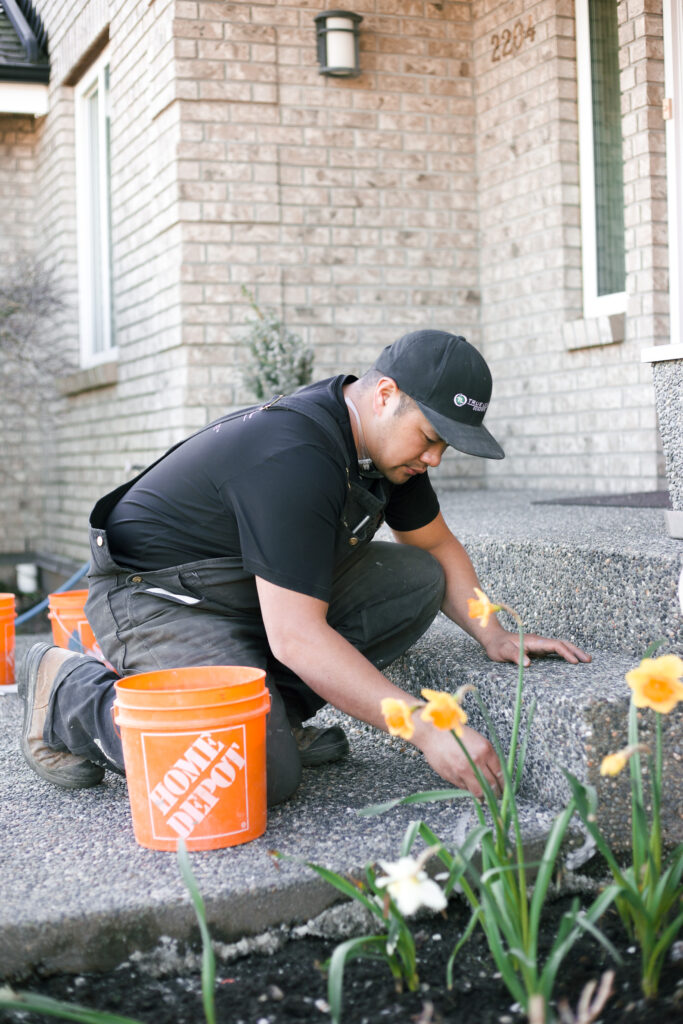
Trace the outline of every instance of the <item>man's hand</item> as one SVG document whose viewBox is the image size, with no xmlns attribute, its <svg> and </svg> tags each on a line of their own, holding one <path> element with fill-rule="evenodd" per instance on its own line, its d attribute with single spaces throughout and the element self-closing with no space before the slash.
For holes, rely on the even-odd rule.
<svg viewBox="0 0 683 1024">
<path fill-rule="evenodd" d="M 530 655 L 539 656 L 556 655 L 573 664 L 581 662 L 588 663 L 592 657 L 571 643 L 555 639 L 542 637 L 534 634 L 524 634 L 524 666 L 530 666 Z M 485 631 L 481 640 L 488 657 L 494 662 L 511 662 L 518 663 L 519 657 L 519 638 L 518 634 L 496 629 L 487 640 Z"/>
<path fill-rule="evenodd" d="M 475 797 L 480 798 L 483 794 L 475 774 L 464 753 L 450 732 L 440 730 L 431 725 L 418 723 L 419 715 L 417 712 L 414 717 L 416 728 L 412 741 L 421 750 L 431 767 L 448 782 L 457 787 L 469 790 Z M 498 796 L 502 792 L 503 776 L 499 760 L 491 743 L 475 730 L 465 726 L 460 737 L 474 763 Z"/>
<path fill-rule="evenodd" d="M 504 629 L 493 614 L 485 628 L 469 615 L 468 599 L 475 597 L 475 588 L 481 587 L 473 566 L 464 548 L 451 532 L 440 512 L 431 523 L 419 529 L 406 532 L 393 531 L 398 542 L 419 547 L 430 552 L 442 566 L 446 581 L 446 592 L 442 610 L 449 618 L 478 641 L 492 660 L 498 662 L 518 662 L 519 648 L 518 635 Z M 527 634 L 524 641 L 525 652 L 524 665 L 530 665 L 530 655 L 556 655 L 573 664 L 591 661 L 591 657 L 571 643 Z"/>
<path fill-rule="evenodd" d="M 381 710 L 382 699 L 388 697 L 415 705 L 415 698 L 392 683 L 343 637 L 329 626 L 326 618 L 327 606 L 320 600 L 286 590 L 257 577 L 256 581 L 263 618 L 272 652 L 277 657 L 326 701 L 353 717 L 386 731 L 387 726 Z M 449 783 L 469 790 L 476 796 L 481 796 L 481 789 L 465 755 L 451 734 L 421 720 L 417 711 L 412 718 L 415 729 L 411 742 L 420 749 L 433 769 Z M 465 727 L 461 738 L 474 762 L 497 793 L 501 790 L 502 772 L 493 746 L 476 731 Z"/>
</svg>

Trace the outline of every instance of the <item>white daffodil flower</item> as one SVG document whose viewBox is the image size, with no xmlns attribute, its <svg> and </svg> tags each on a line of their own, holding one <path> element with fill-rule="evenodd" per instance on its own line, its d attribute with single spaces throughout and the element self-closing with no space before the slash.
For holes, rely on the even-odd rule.
<svg viewBox="0 0 683 1024">
<path fill-rule="evenodd" d="M 427 858 L 423 855 L 417 860 L 411 857 L 401 857 L 397 862 L 378 861 L 386 875 L 376 881 L 377 886 L 386 888 L 401 914 L 411 917 L 420 907 L 425 906 L 435 911 L 444 910 L 448 903 L 442 889 L 429 877 L 422 867 Z M 431 857 L 433 850 L 428 850 L 427 855 Z"/>
</svg>

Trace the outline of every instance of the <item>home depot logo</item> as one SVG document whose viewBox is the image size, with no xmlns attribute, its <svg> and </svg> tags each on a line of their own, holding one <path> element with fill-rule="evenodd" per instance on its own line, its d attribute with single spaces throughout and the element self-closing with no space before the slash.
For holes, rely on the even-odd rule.
<svg viewBox="0 0 683 1024">
<path fill-rule="evenodd" d="M 162 779 L 149 792 L 150 802 L 162 816 L 164 825 L 181 838 L 187 838 L 207 820 L 212 810 L 230 790 L 236 789 L 234 804 L 236 821 L 232 826 L 224 824 L 222 834 L 242 831 L 248 827 L 247 813 L 244 741 L 243 726 L 220 733 L 204 733 L 196 736 L 165 772 Z M 218 736 L 222 734 L 228 742 L 223 742 Z M 230 740 L 236 733 L 239 738 Z"/>
</svg>

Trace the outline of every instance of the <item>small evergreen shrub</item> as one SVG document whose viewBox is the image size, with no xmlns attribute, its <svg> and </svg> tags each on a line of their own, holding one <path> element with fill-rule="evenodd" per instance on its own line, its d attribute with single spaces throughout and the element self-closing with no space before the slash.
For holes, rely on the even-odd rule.
<svg viewBox="0 0 683 1024">
<path fill-rule="evenodd" d="M 300 336 L 288 331 L 273 309 L 260 309 L 250 291 L 243 287 L 244 293 L 256 315 L 250 322 L 250 328 L 243 340 L 248 346 L 252 359 L 244 377 L 246 383 L 258 399 L 268 398 L 277 393 L 288 394 L 311 382 L 314 356 L 313 349 L 304 345 Z"/>
</svg>

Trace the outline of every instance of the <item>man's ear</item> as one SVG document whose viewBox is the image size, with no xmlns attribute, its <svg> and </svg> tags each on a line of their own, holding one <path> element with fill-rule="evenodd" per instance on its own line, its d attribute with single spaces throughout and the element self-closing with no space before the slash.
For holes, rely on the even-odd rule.
<svg viewBox="0 0 683 1024">
<path fill-rule="evenodd" d="M 385 376 L 380 378 L 376 385 L 373 397 L 373 412 L 380 415 L 390 403 L 393 398 L 398 395 L 399 389 L 395 381 L 390 377 Z"/>
</svg>

